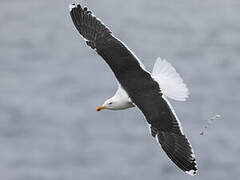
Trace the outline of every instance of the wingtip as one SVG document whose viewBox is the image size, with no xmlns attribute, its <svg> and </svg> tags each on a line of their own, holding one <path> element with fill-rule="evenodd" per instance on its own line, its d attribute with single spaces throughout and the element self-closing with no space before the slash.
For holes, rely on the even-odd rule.
<svg viewBox="0 0 240 180">
<path fill-rule="evenodd" d="M 76 8 L 77 6 L 77 4 L 76 3 L 72 3 L 70 4 L 69 5 L 69 11 L 71 12 L 73 8 Z"/>
<path fill-rule="evenodd" d="M 193 169 L 189 171 L 185 171 L 186 173 L 192 176 L 196 176 L 197 174 L 197 170 L 193 170 Z"/>
<path fill-rule="evenodd" d="M 198 171 L 197 162 L 196 161 L 196 157 L 192 146 L 190 142 L 186 136 L 186 138 L 187 140 L 191 149 L 192 154 L 191 155 L 192 160 L 194 164 L 195 164 L 191 170 L 187 171 L 185 171 L 186 173 L 192 176 L 196 176 Z"/>
</svg>

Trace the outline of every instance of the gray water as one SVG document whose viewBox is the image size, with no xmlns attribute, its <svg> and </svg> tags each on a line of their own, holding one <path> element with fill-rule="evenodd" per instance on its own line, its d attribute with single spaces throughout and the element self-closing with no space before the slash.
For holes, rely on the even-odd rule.
<svg viewBox="0 0 240 180">
<path fill-rule="evenodd" d="M 98 113 L 94 109 L 103 103 L 108 97 L 112 96 L 117 87 L 116 81 L 113 74 L 103 60 L 87 47 L 72 24 L 68 10 L 69 1 L 45 0 L 0 0 L 0 180 L 85 180 L 162 179 L 173 180 L 180 179 L 189 180 L 193 178 L 180 171 L 166 156 L 149 133 L 148 126 L 143 116 L 139 110 L 133 109 L 117 112 L 105 111 Z M 193 179 L 198 180 L 222 180 L 239 178 L 240 172 L 239 154 L 240 154 L 239 132 L 240 80 L 240 0 L 173 0 L 167 1 L 131 0 L 126 2 L 117 0 L 85 0 L 84 4 L 88 5 L 111 29 L 114 33 L 134 51 L 150 71 L 158 55 L 165 58 L 174 65 L 190 89 L 191 95 L 187 102 L 175 102 L 171 101 L 181 121 L 185 133 L 189 138 L 195 150 L 200 174 Z M 199 134 L 208 119 L 216 114 L 222 115 L 206 131 L 203 137 Z"/>
</svg>

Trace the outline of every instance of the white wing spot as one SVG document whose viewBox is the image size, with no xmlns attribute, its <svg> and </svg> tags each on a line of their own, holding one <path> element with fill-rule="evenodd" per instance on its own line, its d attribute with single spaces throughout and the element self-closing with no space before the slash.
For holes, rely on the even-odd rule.
<svg viewBox="0 0 240 180">
<path fill-rule="evenodd" d="M 77 6 L 77 4 L 73 3 L 71 4 L 69 4 L 69 11 L 71 12 L 73 8 L 76 8 Z"/>
<path fill-rule="evenodd" d="M 189 171 L 185 171 L 186 173 L 192 176 L 195 176 L 197 174 L 197 170 L 191 170 Z"/>
</svg>

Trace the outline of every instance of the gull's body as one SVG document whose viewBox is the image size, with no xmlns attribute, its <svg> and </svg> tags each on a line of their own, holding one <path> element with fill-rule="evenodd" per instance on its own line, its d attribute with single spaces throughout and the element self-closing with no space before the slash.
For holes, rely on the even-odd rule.
<svg viewBox="0 0 240 180">
<path fill-rule="evenodd" d="M 159 84 L 159 87 L 161 84 L 161 89 L 163 93 L 163 95 L 177 101 L 185 101 L 187 97 L 188 99 L 189 93 L 188 88 L 187 88 L 179 74 L 178 74 L 173 66 L 165 60 L 158 58 L 153 68 L 153 72 L 151 74 L 152 78 Z M 131 99 L 128 95 L 126 91 L 122 88 L 120 84 L 119 84 L 118 88 L 114 96 L 105 101 L 103 105 L 96 109 L 99 111 L 102 109 L 117 110 L 121 110 L 133 107 L 135 106 Z"/>
<path fill-rule="evenodd" d="M 130 49 L 126 45 L 113 35 L 109 28 L 102 23 L 94 14 L 86 8 L 82 8 L 79 4 L 72 4 L 70 7 L 70 13 L 74 24 L 78 31 L 84 38 L 88 46 L 95 50 L 102 57 L 112 70 L 119 83 L 119 87 L 114 96 L 104 102 L 105 103 L 96 110 L 100 111 L 102 109 L 119 110 L 126 109 L 134 106 L 139 108 L 143 113 L 150 127 L 151 134 L 158 142 L 171 160 L 182 170 L 191 175 L 196 175 L 197 170 L 195 156 L 191 145 L 187 138 L 184 134 L 180 122 L 175 113 L 172 107 L 166 98 L 167 97 L 180 101 L 184 101 L 188 96 L 188 90 L 181 77 L 171 65 L 165 60 L 158 59 L 155 64 L 152 73 L 148 72 L 142 63 Z"/>
</svg>

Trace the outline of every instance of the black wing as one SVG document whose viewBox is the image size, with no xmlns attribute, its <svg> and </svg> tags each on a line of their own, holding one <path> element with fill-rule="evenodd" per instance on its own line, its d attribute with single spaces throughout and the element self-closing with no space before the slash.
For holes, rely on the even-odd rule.
<svg viewBox="0 0 240 180">
<path fill-rule="evenodd" d="M 183 170 L 193 175 L 196 173 L 196 164 L 192 149 L 187 139 L 183 134 L 180 128 L 177 118 L 167 101 L 165 100 L 160 92 L 160 88 L 157 82 L 153 80 L 150 74 L 142 68 L 140 63 L 136 56 L 119 40 L 113 36 L 111 31 L 94 15 L 87 8 L 83 8 L 78 4 L 72 4 L 70 7 L 70 13 L 75 26 L 79 32 L 86 40 L 87 45 L 96 50 L 99 55 L 106 61 L 114 73 L 119 82 L 128 94 L 131 99 L 144 114 L 148 122 L 151 126 L 152 135 L 157 138 L 162 147 L 172 161 Z"/>
</svg>

